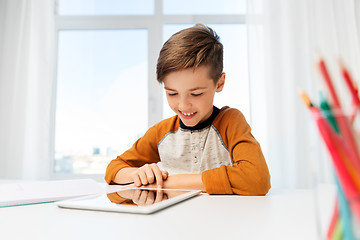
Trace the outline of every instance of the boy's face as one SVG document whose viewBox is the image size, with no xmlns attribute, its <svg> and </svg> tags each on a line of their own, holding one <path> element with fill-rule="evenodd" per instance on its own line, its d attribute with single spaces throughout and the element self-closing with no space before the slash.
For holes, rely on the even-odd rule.
<svg viewBox="0 0 360 240">
<path fill-rule="evenodd" d="M 185 125 L 189 127 L 192 127 L 204 121 L 211 116 L 213 109 L 213 103 L 215 92 L 221 92 L 223 88 L 225 79 L 225 73 L 222 74 L 216 85 L 215 85 L 213 80 L 209 76 L 207 66 L 201 66 L 195 69 L 191 68 L 170 73 L 165 77 L 163 81 L 168 103 L 170 107 L 180 118 Z"/>
</svg>

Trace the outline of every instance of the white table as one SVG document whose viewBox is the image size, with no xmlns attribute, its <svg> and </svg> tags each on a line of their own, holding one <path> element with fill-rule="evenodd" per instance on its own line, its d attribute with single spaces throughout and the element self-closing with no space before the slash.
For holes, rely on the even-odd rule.
<svg viewBox="0 0 360 240">
<path fill-rule="evenodd" d="M 62 209 L 51 203 L 4 208 L 0 208 L 0 240 L 34 239 L 38 240 L 47 239 L 83 239 L 87 240 L 98 239 L 110 240 L 115 239 L 238 239 L 299 239 L 304 240 L 319 239 L 316 217 L 318 210 L 313 190 L 272 190 L 266 197 L 228 196 L 224 195 L 212 196 L 204 194 L 150 215 L 146 215 Z M 326 226 L 332 211 L 334 190 L 326 191 L 320 194 L 322 217 L 321 225 Z"/>
</svg>

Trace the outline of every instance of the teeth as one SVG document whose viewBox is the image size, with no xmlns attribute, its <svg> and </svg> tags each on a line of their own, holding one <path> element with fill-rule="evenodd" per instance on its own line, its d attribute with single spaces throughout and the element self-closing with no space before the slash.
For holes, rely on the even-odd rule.
<svg viewBox="0 0 360 240">
<path fill-rule="evenodd" d="M 184 113 L 183 111 L 183 115 L 188 116 L 192 115 L 196 112 L 190 113 Z"/>
</svg>

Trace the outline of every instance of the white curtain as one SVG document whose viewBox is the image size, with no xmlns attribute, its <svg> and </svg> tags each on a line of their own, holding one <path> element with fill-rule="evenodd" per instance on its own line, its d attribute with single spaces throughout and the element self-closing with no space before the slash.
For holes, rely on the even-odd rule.
<svg viewBox="0 0 360 240">
<path fill-rule="evenodd" d="M 52 105 L 54 66 L 53 62 L 54 46 L 54 2 L 49 0 L 0 0 L 0 178 L 17 179 L 49 179 L 50 159 L 51 124 L 52 118 L 51 105 Z"/>
<path fill-rule="evenodd" d="M 320 55 L 325 59 L 343 103 L 349 104 L 349 93 L 340 75 L 338 61 L 340 57 L 350 70 L 354 79 L 359 83 L 360 77 L 360 44 L 359 39 L 360 21 L 360 2 L 355 0 L 270 0 L 248 0 L 248 29 L 249 43 L 252 120 L 254 132 L 262 143 L 271 174 L 273 188 L 283 188 L 310 187 L 320 182 L 332 182 L 331 166 L 329 157 L 322 143 L 313 120 L 299 96 L 299 89 L 305 90 L 314 102 L 319 103 L 319 91 L 325 92 L 326 88 L 321 77 L 317 71 L 315 65 Z"/>
</svg>

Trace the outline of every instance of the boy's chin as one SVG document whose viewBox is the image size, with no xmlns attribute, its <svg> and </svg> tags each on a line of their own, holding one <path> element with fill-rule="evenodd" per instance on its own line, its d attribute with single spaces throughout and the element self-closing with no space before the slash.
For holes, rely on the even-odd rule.
<svg viewBox="0 0 360 240">
<path fill-rule="evenodd" d="M 200 123 L 197 121 L 190 121 L 186 119 L 181 118 L 182 123 L 186 126 L 189 127 L 194 127 Z"/>
</svg>

